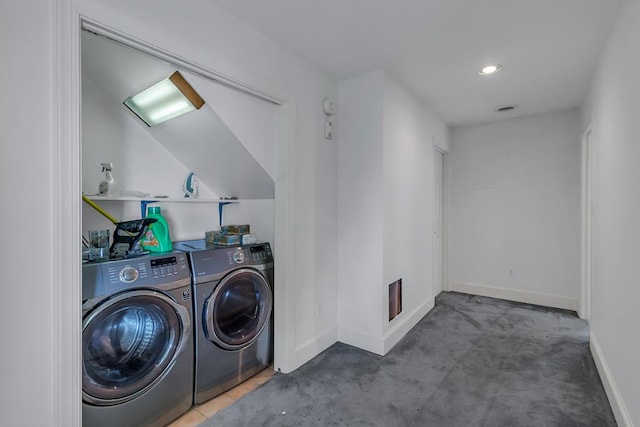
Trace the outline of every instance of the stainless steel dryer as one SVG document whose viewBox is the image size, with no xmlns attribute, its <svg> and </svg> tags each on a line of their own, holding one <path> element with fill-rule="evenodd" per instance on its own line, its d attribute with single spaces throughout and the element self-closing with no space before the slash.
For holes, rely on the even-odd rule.
<svg viewBox="0 0 640 427">
<path fill-rule="evenodd" d="M 195 341 L 195 382 L 194 403 L 200 404 L 246 380 L 268 366 L 273 359 L 273 322 L 272 318 L 273 296 L 273 259 L 269 243 L 254 244 L 235 247 L 206 247 L 203 241 L 178 242 L 174 247 L 189 251 L 193 278 L 194 323 Z"/>
<path fill-rule="evenodd" d="M 83 427 L 164 426 L 191 408 L 193 395 L 193 355 L 191 281 L 187 256 L 183 253 L 170 253 L 131 259 L 83 265 L 82 400 Z"/>
</svg>

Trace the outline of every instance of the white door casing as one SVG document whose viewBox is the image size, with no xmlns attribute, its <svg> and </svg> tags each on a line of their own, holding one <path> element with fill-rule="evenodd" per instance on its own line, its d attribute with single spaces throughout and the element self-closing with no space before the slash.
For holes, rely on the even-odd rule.
<svg viewBox="0 0 640 427">
<path fill-rule="evenodd" d="M 592 228 L 594 212 L 593 187 L 593 134 L 591 125 L 589 125 L 583 135 L 581 149 L 582 162 L 581 173 L 581 277 L 579 307 L 578 314 L 582 319 L 589 320 L 591 313 L 591 296 L 592 256 L 593 245 L 592 238 Z"/>
<path fill-rule="evenodd" d="M 433 229 L 433 296 L 437 295 L 445 289 L 444 284 L 444 258 L 444 223 L 445 215 L 444 202 L 445 198 L 444 173 L 444 153 L 436 148 L 434 151 L 434 206 Z"/>
</svg>

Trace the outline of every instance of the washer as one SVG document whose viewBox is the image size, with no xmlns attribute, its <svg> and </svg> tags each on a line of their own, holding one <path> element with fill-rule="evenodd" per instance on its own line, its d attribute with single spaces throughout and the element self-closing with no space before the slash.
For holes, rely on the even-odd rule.
<svg viewBox="0 0 640 427">
<path fill-rule="evenodd" d="M 83 265 L 83 298 L 82 365 L 83 427 L 119 426 L 156 426 L 165 425 L 189 410 L 192 405 L 194 357 L 192 323 L 191 278 L 187 255 L 181 252 Z"/>
<path fill-rule="evenodd" d="M 273 360 L 273 259 L 269 243 L 253 244 L 236 247 L 206 247 L 203 240 L 177 243 L 175 248 L 189 251 L 192 271 L 194 309 L 195 356 L 194 403 L 200 404 L 228 390 L 266 368 Z"/>
</svg>

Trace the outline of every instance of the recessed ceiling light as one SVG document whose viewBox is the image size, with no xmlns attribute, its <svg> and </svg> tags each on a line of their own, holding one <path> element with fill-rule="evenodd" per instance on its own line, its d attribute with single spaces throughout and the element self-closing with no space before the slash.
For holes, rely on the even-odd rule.
<svg viewBox="0 0 640 427">
<path fill-rule="evenodd" d="M 489 75 L 494 74 L 499 71 L 503 68 L 503 66 L 499 64 L 492 64 L 484 67 L 479 71 L 479 74 L 484 76 L 485 75 Z"/>
<path fill-rule="evenodd" d="M 507 106 L 503 106 L 495 108 L 495 111 L 498 112 L 507 112 L 515 110 L 517 107 L 518 109 L 518 105 L 505 105 Z"/>
</svg>

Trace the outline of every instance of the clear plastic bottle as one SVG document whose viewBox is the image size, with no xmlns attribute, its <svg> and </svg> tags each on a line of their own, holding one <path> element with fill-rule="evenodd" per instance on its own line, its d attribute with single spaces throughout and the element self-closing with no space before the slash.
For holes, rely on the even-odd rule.
<svg viewBox="0 0 640 427">
<path fill-rule="evenodd" d="M 157 221 L 148 226 L 144 236 L 141 241 L 142 248 L 151 252 L 170 252 L 172 249 L 172 243 L 170 236 L 169 228 L 165 218 L 162 216 L 160 207 L 156 206 L 149 206 L 147 217 L 150 218 L 155 218 Z"/>
</svg>

